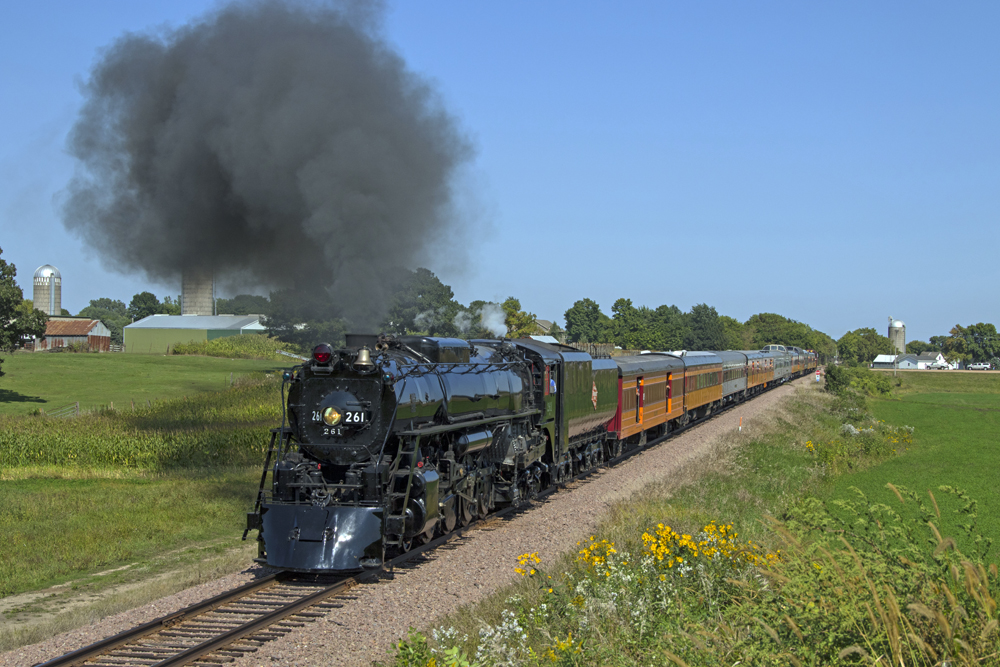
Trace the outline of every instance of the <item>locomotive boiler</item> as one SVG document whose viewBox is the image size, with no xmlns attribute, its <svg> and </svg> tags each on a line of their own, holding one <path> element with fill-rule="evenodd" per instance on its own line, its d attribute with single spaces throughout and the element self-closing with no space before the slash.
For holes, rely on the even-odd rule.
<svg viewBox="0 0 1000 667">
<path fill-rule="evenodd" d="M 283 388 L 287 390 L 285 423 L 275 433 L 255 509 L 248 517 L 247 530 L 258 529 L 259 560 L 277 568 L 302 572 L 345 571 L 380 567 L 386 557 L 485 516 L 496 507 L 520 504 L 541 489 L 606 460 L 607 425 L 617 410 L 617 367 L 608 359 L 595 359 L 574 349 L 527 340 L 466 340 L 412 336 L 350 336 L 344 349 L 317 346 L 311 359 L 285 373 Z"/>
</svg>

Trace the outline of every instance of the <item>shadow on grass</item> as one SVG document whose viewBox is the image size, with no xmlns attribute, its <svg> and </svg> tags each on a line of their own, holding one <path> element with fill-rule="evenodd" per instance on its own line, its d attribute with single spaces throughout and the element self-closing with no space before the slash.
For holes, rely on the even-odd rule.
<svg viewBox="0 0 1000 667">
<path fill-rule="evenodd" d="M 41 397 L 24 395 L 18 392 L 4 389 L 0 389 L 0 403 L 46 403 L 47 401 Z"/>
</svg>

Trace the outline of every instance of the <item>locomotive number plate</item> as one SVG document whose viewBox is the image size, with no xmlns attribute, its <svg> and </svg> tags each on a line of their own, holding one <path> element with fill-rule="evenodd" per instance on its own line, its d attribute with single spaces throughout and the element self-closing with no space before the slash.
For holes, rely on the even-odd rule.
<svg viewBox="0 0 1000 667">
<path fill-rule="evenodd" d="M 364 428 L 371 422 L 371 415 L 370 411 L 364 410 L 346 410 L 337 424 L 332 426 L 326 425 L 322 425 L 322 435 L 326 437 L 343 437 L 351 434 L 352 430 Z M 314 411 L 313 416 L 313 421 L 322 423 L 322 417 L 320 411 Z"/>
<path fill-rule="evenodd" d="M 354 426 L 356 427 L 366 425 L 370 420 L 370 416 L 368 412 L 363 410 L 358 410 L 354 411 L 345 411 L 343 417 L 343 424 L 346 426 Z"/>
</svg>

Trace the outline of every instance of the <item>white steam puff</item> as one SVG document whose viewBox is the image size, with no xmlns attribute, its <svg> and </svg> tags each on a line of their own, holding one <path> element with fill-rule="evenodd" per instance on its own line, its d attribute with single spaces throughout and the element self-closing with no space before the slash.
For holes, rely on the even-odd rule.
<svg viewBox="0 0 1000 667">
<path fill-rule="evenodd" d="M 487 303 L 482 308 L 480 314 L 481 324 L 498 338 L 506 336 L 507 332 L 506 317 L 502 308 L 498 304 Z"/>
<path fill-rule="evenodd" d="M 465 311 L 460 311 L 454 318 L 452 324 L 463 334 L 467 334 L 470 330 L 474 323 L 472 313 Z"/>
</svg>

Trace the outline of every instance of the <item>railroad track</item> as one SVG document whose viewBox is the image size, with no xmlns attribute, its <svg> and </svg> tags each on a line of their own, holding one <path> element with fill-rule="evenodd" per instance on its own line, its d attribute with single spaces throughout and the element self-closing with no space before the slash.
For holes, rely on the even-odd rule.
<svg viewBox="0 0 1000 667">
<path fill-rule="evenodd" d="M 260 646 L 324 616 L 354 597 L 348 594 L 352 586 L 377 579 L 382 573 L 391 578 L 394 569 L 468 532 L 529 508 L 531 503 L 505 508 L 388 561 L 384 570 L 347 577 L 323 578 L 281 573 L 266 576 L 232 590 L 46 662 L 34 667 L 177 667 L 181 665 L 222 665 L 257 650 Z M 540 501 L 562 488 L 575 488 L 605 468 L 626 460 L 681 433 L 709 421 L 704 419 L 630 449 L 602 465 L 586 470 L 560 484 L 541 491 L 532 500 Z M 712 416 L 724 414 L 732 405 Z"/>
<path fill-rule="evenodd" d="M 222 665 L 257 650 L 260 646 L 326 615 L 355 597 L 348 593 L 353 586 L 377 580 L 381 576 L 392 578 L 394 570 L 425 553 L 461 536 L 470 530 L 486 526 L 493 521 L 528 507 L 506 508 L 387 561 L 385 569 L 346 577 L 320 577 L 287 573 L 271 574 L 237 588 L 46 662 L 34 667 L 178 667 L 182 665 Z M 546 496 L 554 490 L 546 490 L 538 498 Z"/>
</svg>

